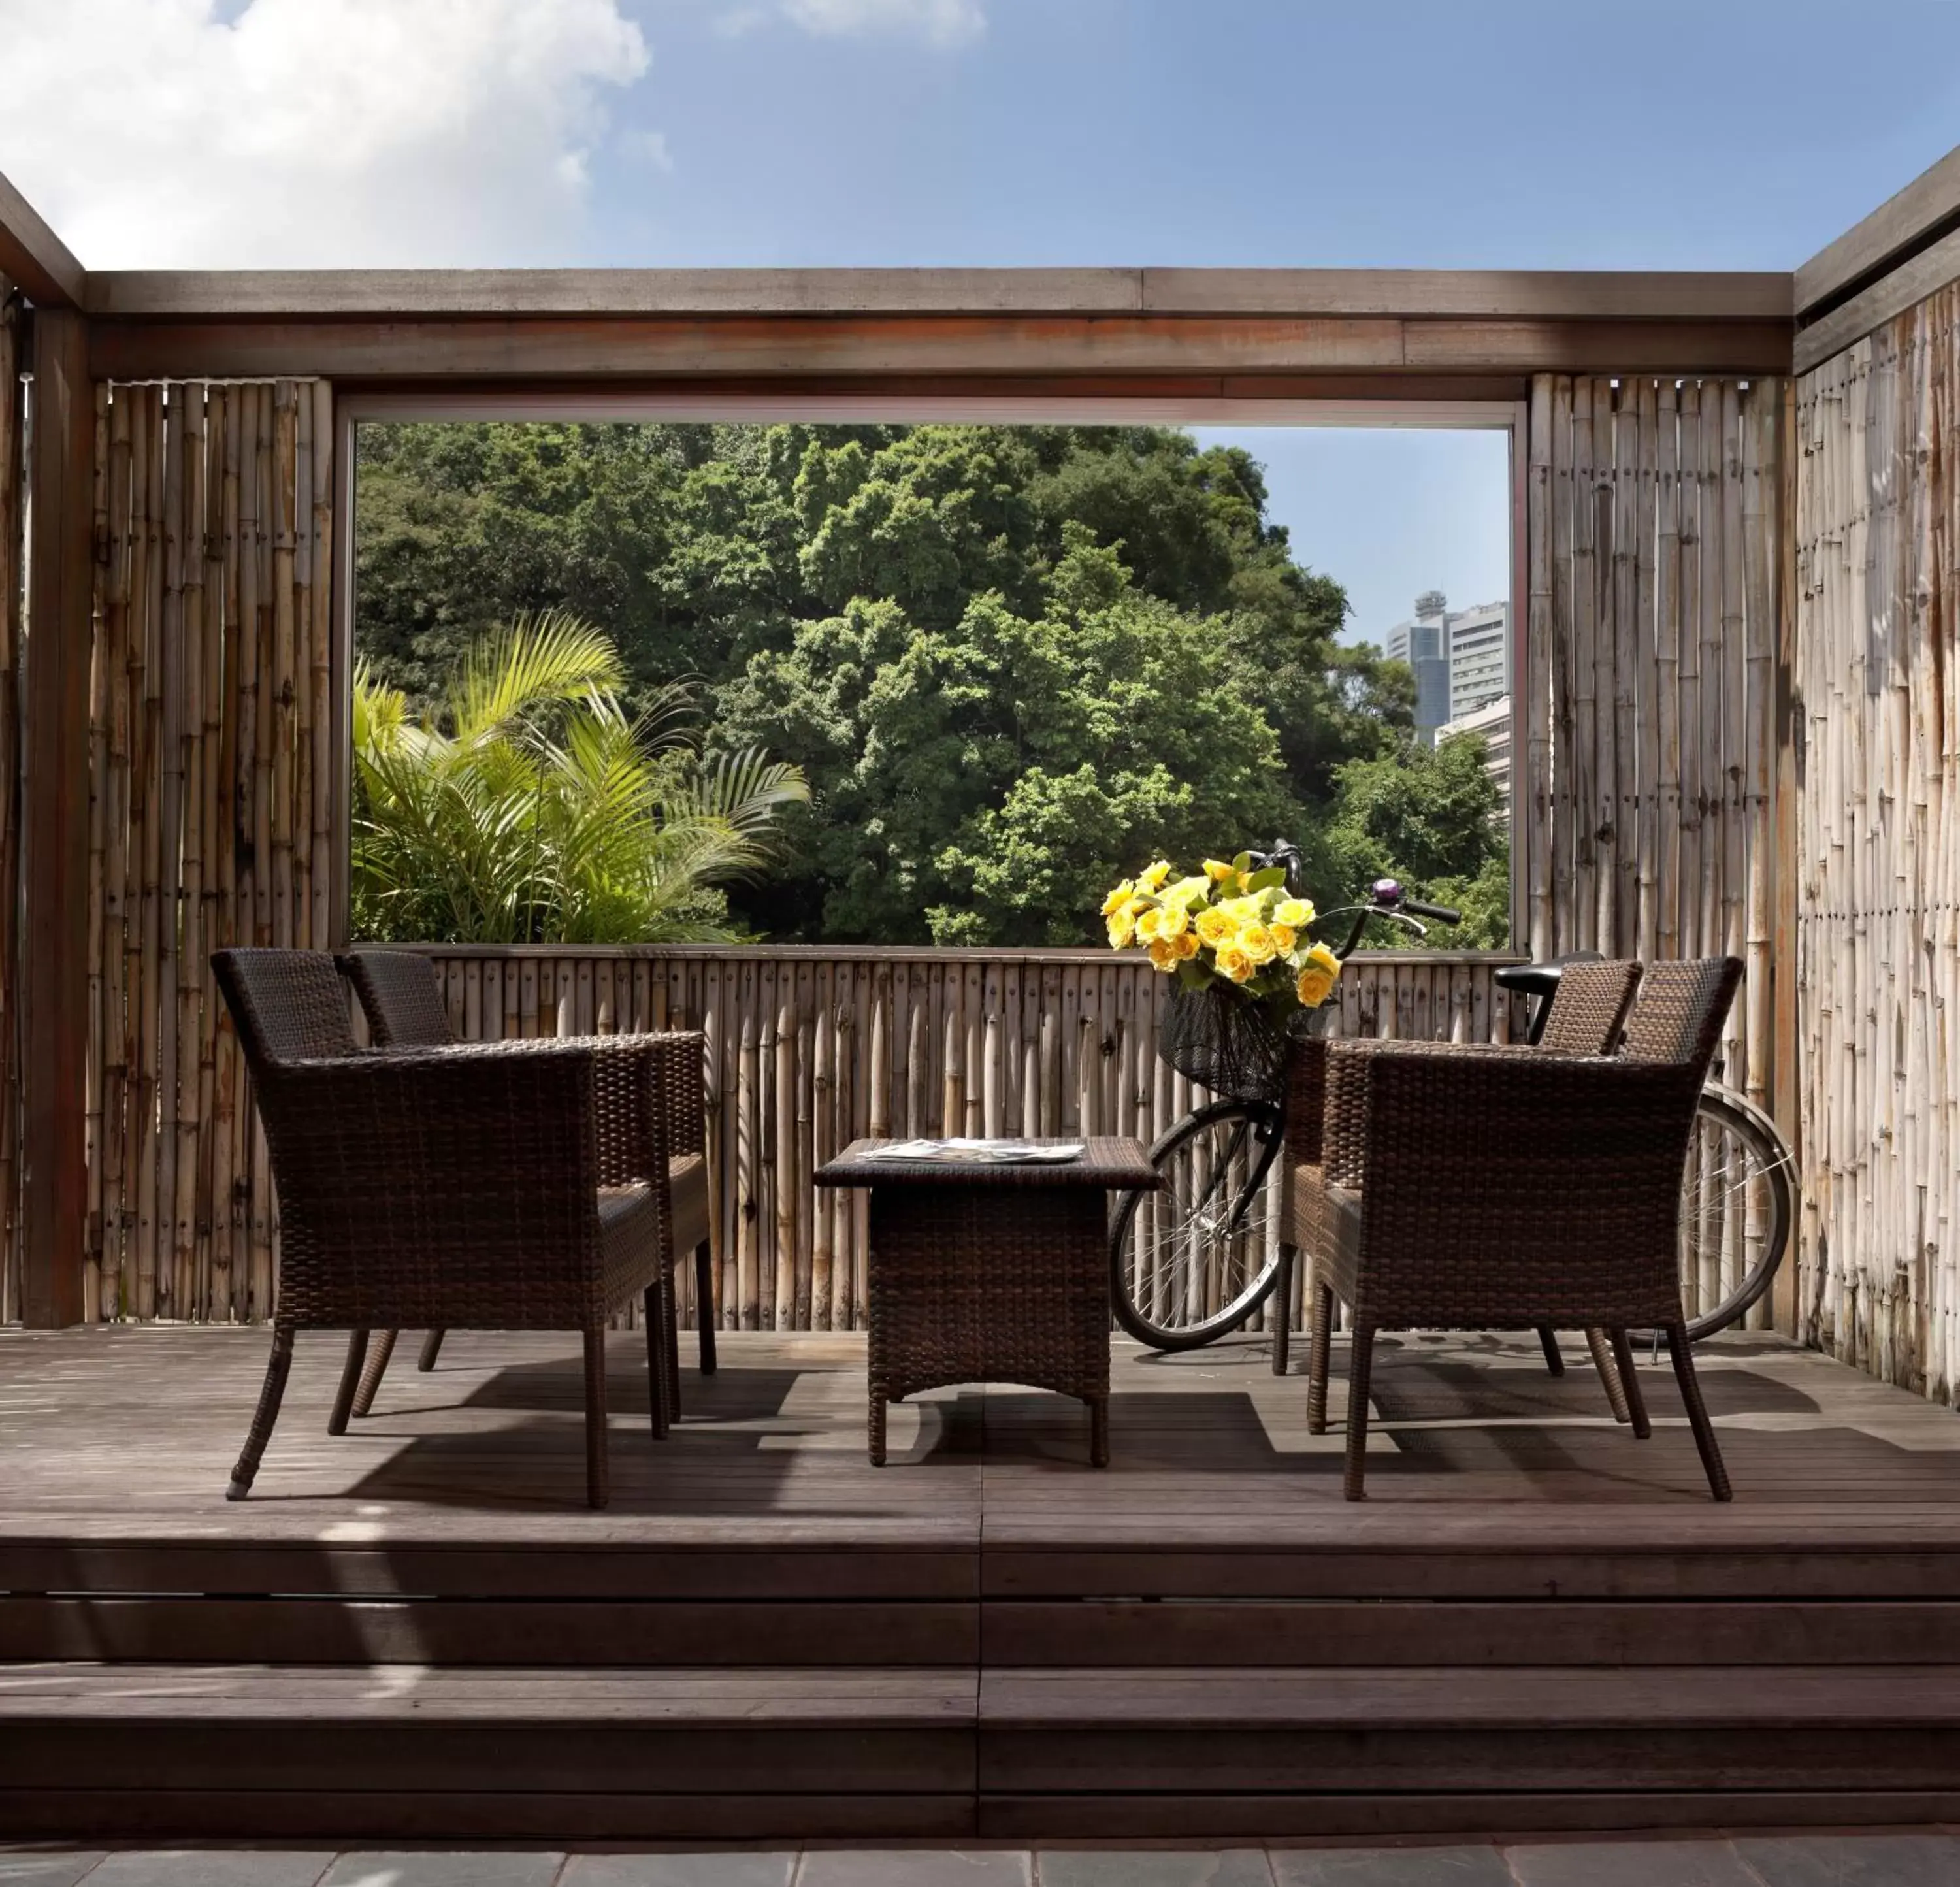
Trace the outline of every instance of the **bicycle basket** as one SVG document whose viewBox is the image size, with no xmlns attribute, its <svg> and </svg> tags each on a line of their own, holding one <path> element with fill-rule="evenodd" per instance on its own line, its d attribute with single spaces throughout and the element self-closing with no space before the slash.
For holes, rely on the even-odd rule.
<svg viewBox="0 0 1960 1887">
<path fill-rule="evenodd" d="M 1159 1014 L 1159 1055 L 1174 1069 L 1220 1097 L 1277 1103 L 1283 1098 L 1288 1026 L 1268 1005 L 1217 982 L 1195 990 L 1179 983 L 1172 985 Z"/>
</svg>

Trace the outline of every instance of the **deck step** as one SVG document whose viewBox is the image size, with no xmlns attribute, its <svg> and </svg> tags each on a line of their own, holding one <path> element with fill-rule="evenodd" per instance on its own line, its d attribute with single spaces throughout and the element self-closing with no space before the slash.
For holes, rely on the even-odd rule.
<svg viewBox="0 0 1960 1887">
<path fill-rule="evenodd" d="M 1812 1819 L 1896 1821 L 1960 1803 L 1960 1666 L 1407 1668 L 686 1670 L 65 1663 L 0 1667 L 0 1836 L 57 1833 L 81 1807 L 76 1779 L 90 1777 L 87 1812 L 103 1834 L 542 1838 L 863 1834 L 1357 1832 L 1387 1825 L 1547 1827 Z"/>
<path fill-rule="evenodd" d="M 0 1662 L 370 1666 L 692 1669 L 719 1667 L 1249 1669 L 1445 1666 L 1488 1671 L 1514 1666 L 1960 1665 L 1960 1603 L 1949 1600 L 1328 1599 L 734 1599 L 415 1598 L 124 1593 L 0 1596 Z"/>
<path fill-rule="evenodd" d="M 1306 1669 L 1268 1671 L 996 1670 L 982 1676 L 978 1774 L 982 1796 L 1157 1793 L 1211 1796 L 1488 1792 L 1944 1791 L 1960 1789 L 1960 1715 L 1952 1666 L 1882 1668 L 1761 1667 Z"/>
</svg>

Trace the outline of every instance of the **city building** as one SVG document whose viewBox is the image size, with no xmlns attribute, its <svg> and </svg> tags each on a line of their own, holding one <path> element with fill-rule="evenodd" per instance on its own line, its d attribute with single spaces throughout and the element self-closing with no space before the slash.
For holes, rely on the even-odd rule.
<svg viewBox="0 0 1960 1887">
<path fill-rule="evenodd" d="M 1500 823 L 1508 830 L 1511 799 L 1511 768 L 1513 739 L 1511 699 L 1507 693 L 1437 728 L 1436 733 L 1437 745 L 1465 734 L 1481 734 L 1486 744 L 1486 768 L 1498 786 L 1501 798 Z"/>
<path fill-rule="evenodd" d="M 1449 720 L 1455 721 L 1478 712 L 1510 692 L 1508 606 L 1503 601 L 1482 605 L 1447 616 L 1449 651 Z"/>
<path fill-rule="evenodd" d="M 1435 729 L 1450 718 L 1450 679 L 1446 600 L 1442 592 L 1430 591 L 1416 598 L 1413 619 L 1389 628 L 1383 639 L 1384 654 L 1389 658 L 1405 662 L 1413 670 L 1416 684 L 1415 723 L 1419 738 L 1432 741 Z"/>
<path fill-rule="evenodd" d="M 1432 743 L 1441 727 L 1479 711 L 1510 692 L 1508 603 L 1501 600 L 1451 613 L 1443 593 L 1431 590 L 1417 597 L 1411 619 L 1389 628 L 1382 639 L 1384 654 L 1410 665 L 1416 680 L 1415 724 L 1419 738 Z"/>
</svg>

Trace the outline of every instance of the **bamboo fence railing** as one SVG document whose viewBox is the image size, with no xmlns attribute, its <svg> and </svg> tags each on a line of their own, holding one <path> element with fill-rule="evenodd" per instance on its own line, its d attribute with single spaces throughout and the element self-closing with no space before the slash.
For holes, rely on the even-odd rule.
<svg viewBox="0 0 1960 1887">
<path fill-rule="evenodd" d="M 864 1298 L 865 1220 L 863 1195 L 813 1189 L 813 1169 L 856 1135 L 1118 1132 L 1151 1141 L 1204 1096 L 1157 1060 L 1155 1024 L 1166 982 L 1134 953 L 807 947 L 613 950 L 431 948 L 447 994 L 453 1029 L 466 1039 L 686 1026 L 702 1030 L 709 1042 L 709 1148 L 719 1214 L 715 1231 L 719 1320 L 727 1328 L 822 1330 L 859 1328 Z M 1342 982 L 1338 1032 L 1467 1041 L 1510 1039 L 1519 1017 L 1491 975 L 1500 956 L 1391 953 L 1353 960 Z"/>
<path fill-rule="evenodd" d="M 1785 382 L 1538 376 L 1532 383 L 1528 444 L 1529 590 L 1524 689 L 1525 802 L 1514 868 L 1525 872 L 1529 945 L 1534 956 L 1587 948 L 1647 959 L 1729 953 L 1745 960 L 1748 979 L 1729 1019 L 1723 1055 L 1725 1078 L 1767 1107 L 1776 1096 L 1771 1004 L 1776 850 L 1771 814 L 1780 579 L 1780 442 Z"/>
<path fill-rule="evenodd" d="M 275 1279 L 273 1208 L 266 1160 L 234 1040 L 207 968 L 210 951 L 234 941 L 306 946 L 326 941 L 331 718 L 329 596 L 332 439 L 329 392 L 322 383 L 99 387 L 96 491 L 98 574 L 91 701 L 89 1189 L 87 1302 L 100 1317 L 262 1317 L 270 1311 Z"/>
<path fill-rule="evenodd" d="M 1960 1400 L 1960 591 L 1953 562 L 1960 530 L 1960 288 L 1951 285 L 1802 379 L 1797 394 L 1797 655 L 1794 684 L 1805 729 L 1798 809 L 1797 951 L 1804 1181 L 1800 1233 L 1800 1335 L 1873 1373 L 1949 1402 Z"/>
<path fill-rule="evenodd" d="M 21 307 L 7 278 L 0 275 L 0 1324 L 20 1316 L 18 1014 L 17 1005 L 21 858 L 21 801 L 22 617 L 25 520 L 24 463 L 27 399 L 21 347 Z"/>
</svg>

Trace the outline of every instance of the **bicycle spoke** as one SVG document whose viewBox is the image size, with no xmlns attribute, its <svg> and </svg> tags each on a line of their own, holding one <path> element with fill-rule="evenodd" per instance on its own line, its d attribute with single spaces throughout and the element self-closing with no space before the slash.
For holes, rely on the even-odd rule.
<svg viewBox="0 0 1960 1887">
<path fill-rule="evenodd" d="M 1125 1204 L 1112 1233 L 1112 1257 L 1119 1317 L 1134 1333 L 1166 1347 L 1206 1340 L 1248 1319 L 1278 1271 L 1279 1201 L 1272 1121 L 1257 1109 L 1227 1105 L 1201 1109 L 1157 1154 L 1165 1188 Z"/>
</svg>

